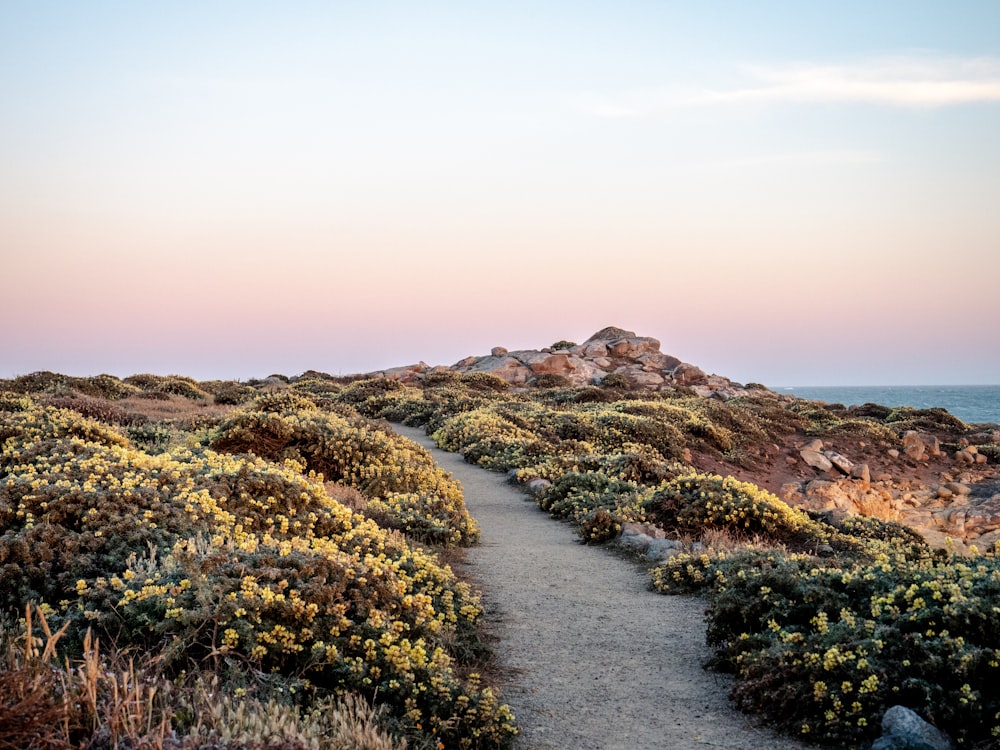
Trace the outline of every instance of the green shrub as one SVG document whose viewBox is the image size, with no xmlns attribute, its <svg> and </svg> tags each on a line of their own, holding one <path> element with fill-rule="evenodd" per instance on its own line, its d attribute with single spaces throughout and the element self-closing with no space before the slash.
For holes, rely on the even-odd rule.
<svg viewBox="0 0 1000 750">
<path fill-rule="evenodd" d="M 627 504 L 634 505 L 640 487 L 635 483 L 612 478 L 601 472 L 567 472 L 557 479 L 538 496 L 538 506 L 554 517 L 574 519 L 579 521 L 598 509 L 603 508 L 607 510 L 616 509 Z"/>
<path fill-rule="evenodd" d="M 133 375 L 124 379 L 124 383 L 145 392 L 152 392 L 170 395 L 175 395 L 194 400 L 207 400 L 210 394 L 200 388 L 198 382 L 189 377 L 176 375 L 162 376 L 147 373 Z"/>
<path fill-rule="evenodd" d="M 120 400 L 137 394 L 141 390 L 136 387 L 126 383 L 114 376 L 105 374 L 83 378 L 71 378 L 70 381 L 73 389 L 83 395 L 99 399 Z"/>
<path fill-rule="evenodd" d="M 355 414 L 353 419 L 317 409 L 312 402 L 289 392 L 260 398 L 252 408 L 234 413 L 222 424 L 212 445 L 213 449 L 227 453 L 250 453 L 273 460 L 294 460 L 329 480 L 342 482 L 359 490 L 369 499 L 369 508 L 384 521 L 422 541 L 443 544 L 472 544 L 478 539 L 478 529 L 465 508 L 461 490 L 457 483 L 436 466 L 426 450 L 400 436 L 382 431 Z"/>
<path fill-rule="evenodd" d="M 130 414 L 112 402 L 105 399 L 81 397 L 56 397 L 47 401 L 51 406 L 63 409 L 70 409 L 86 417 L 110 424 L 124 425 L 144 420 Z"/>
<path fill-rule="evenodd" d="M 599 508 L 587 514 L 580 522 L 579 534 L 586 543 L 599 544 L 615 538 L 621 531 L 621 525 L 612 512 L 605 508 Z"/>
<path fill-rule="evenodd" d="M 1000 591 L 1000 571 L 994 557 L 973 564 L 957 561 L 908 560 L 883 558 L 871 565 L 824 568 L 803 559 L 774 561 L 769 567 L 742 566 L 743 577 L 728 576 L 710 611 L 709 639 L 738 673 L 734 696 L 742 708 L 763 713 L 784 729 L 843 746 L 870 741 L 886 708 L 897 703 L 909 706 L 960 741 L 972 745 L 991 741 L 1000 731 L 1000 696 L 994 687 L 1000 668 L 992 602 Z"/>
<path fill-rule="evenodd" d="M 0 412 L 22 412 L 32 410 L 35 406 L 35 402 L 31 397 L 10 391 L 4 391 L 0 390 Z"/>
<path fill-rule="evenodd" d="M 535 385 L 539 388 L 551 389 L 558 388 L 565 388 L 571 385 L 571 381 L 565 376 L 552 373 L 544 373 L 536 376 Z"/>
<path fill-rule="evenodd" d="M 477 597 L 431 554 L 408 544 L 402 536 L 352 512 L 328 495 L 319 477 L 302 474 L 302 465 L 182 449 L 155 457 L 134 448 L 124 436 L 71 410 L 36 407 L 21 412 L 0 412 L 0 612 L 22 611 L 26 601 L 38 602 L 78 655 L 88 627 L 107 633 L 122 645 L 154 654 L 161 669 L 179 671 L 193 664 L 230 659 L 255 671 L 305 680 L 322 691 L 359 693 L 383 705 L 406 734 L 425 742 L 441 740 L 456 747 L 501 747 L 513 736 L 510 711 L 457 660 L 476 648 L 475 629 L 482 613 Z M 414 484 L 414 493 L 442 503 L 434 522 L 457 510 L 441 490 L 460 491 L 418 451 L 375 431 L 367 443 L 361 418 L 342 434 L 336 456 L 359 455 L 344 465 L 349 476 L 376 489 L 388 504 L 396 494 L 389 489 Z M 253 413 L 261 420 L 308 426 L 324 417 L 314 412 Z M 385 465 L 363 461 L 365 447 L 384 448 L 385 458 L 409 467 L 398 479 Z"/>
<path fill-rule="evenodd" d="M 49 393 L 59 395 L 68 395 L 70 390 L 67 376 L 47 371 L 39 371 L 30 374 L 19 376 L 5 383 L 5 389 L 18 393 L 26 394 L 39 393 Z"/>
<path fill-rule="evenodd" d="M 319 411 L 314 401 L 306 396 L 289 391 L 282 391 L 265 394 L 258 397 L 251 406 L 251 411 L 278 414 L 291 411 L 308 412 Z"/>
<path fill-rule="evenodd" d="M 502 393 L 507 391 L 510 385 L 507 381 L 500 377 L 489 373 L 479 372 L 474 372 L 461 375 L 460 379 L 460 383 L 475 390 L 484 391 L 494 391 Z"/>
<path fill-rule="evenodd" d="M 901 406 L 893 408 L 889 415 L 885 417 L 885 423 L 892 426 L 900 433 L 910 430 L 952 432 L 964 432 L 969 428 L 965 423 L 942 408 L 918 409 L 910 407 Z"/>
<path fill-rule="evenodd" d="M 252 400 L 259 395 L 257 390 L 247 385 L 235 382 L 228 382 L 219 384 L 212 388 L 213 399 L 216 404 L 225 405 L 240 405 L 245 404 Z"/>
<path fill-rule="evenodd" d="M 645 504 L 644 509 L 650 518 L 667 530 L 685 534 L 698 533 L 708 528 L 723 529 L 745 538 L 759 537 L 774 543 L 787 544 L 799 549 L 813 548 L 830 541 L 832 529 L 812 519 L 803 511 L 792 508 L 772 494 L 751 483 L 740 481 L 734 478 L 695 473 L 678 477 L 660 487 Z"/>
<path fill-rule="evenodd" d="M 626 390 L 631 386 L 628 381 L 622 373 L 612 372 L 606 375 L 600 382 L 600 386 L 604 388 Z"/>
<path fill-rule="evenodd" d="M 157 422 L 152 422 L 128 427 L 127 432 L 129 438 L 136 447 L 146 452 L 154 455 L 164 452 L 169 448 L 175 434 L 167 425 Z"/>
</svg>

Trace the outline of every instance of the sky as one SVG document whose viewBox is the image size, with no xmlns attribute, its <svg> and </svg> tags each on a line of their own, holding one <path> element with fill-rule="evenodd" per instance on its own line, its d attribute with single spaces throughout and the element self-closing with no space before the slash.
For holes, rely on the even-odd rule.
<svg viewBox="0 0 1000 750">
<path fill-rule="evenodd" d="M 807 3 L 796 0 L 608 2 L 102 2 L 0 0 L 0 379 L 45 369 L 72 375 L 153 373 L 239 380 L 314 369 L 342 375 L 413 363 L 448 364 L 495 347 L 540 348 L 559 340 L 580 341 L 611 324 L 660 339 L 663 351 L 733 380 L 771 385 L 1000 384 L 1000 3 L 984 0 Z"/>
</svg>

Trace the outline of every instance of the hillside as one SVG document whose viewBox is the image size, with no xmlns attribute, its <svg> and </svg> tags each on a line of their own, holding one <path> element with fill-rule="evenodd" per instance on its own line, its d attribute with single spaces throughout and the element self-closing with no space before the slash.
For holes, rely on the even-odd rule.
<svg viewBox="0 0 1000 750">
<path fill-rule="evenodd" d="M 487 356 L 470 356 L 449 367 L 416 365 L 368 374 L 418 386 L 448 373 L 493 375 L 503 380 L 514 394 L 525 388 L 584 388 L 574 399 L 613 400 L 619 396 L 640 401 L 644 393 L 672 409 L 661 408 L 657 416 L 682 429 L 685 438 L 674 443 L 685 463 L 697 469 L 747 480 L 774 493 L 793 506 L 840 516 L 861 515 L 899 522 L 920 532 L 932 546 L 943 547 L 946 540 L 958 550 L 991 549 L 1000 538 L 1000 448 L 1000 425 L 967 425 L 941 409 L 890 408 L 875 404 L 854 407 L 805 401 L 755 384 L 743 385 L 661 352 L 659 340 L 615 327 L 606 327 L 578 345 L 565 340 L 539 350 L 508 351 L 498 346 Z M 700 420 L 709 425 L 699 433 L 692 420 Z"/>
<path fill-rule="evenodd" d="M 942 410 L 827 405 L 732 382 L 662 353 L 657 340 L 609 327 L 582 343 L 467 358 L 450 367 L 413 366 L 346 379 L 315 371 L 248 382 L 198 382 L 182 376 L 74 377 L 38 372 L 0 383 L 0 609 L 21 621 L 6 625 L 0 699 L 7 701 L 0 736 L 49 732 L 49 745 L 157 736 L 164 747 L 195 747 L 208 736 L 219 747 L 299 747 L 344 730 L 346 746 L 503 747 L 513 741 L 513 718 L 498 698 L 483 637 L 480 597 L 444 563 L 479 536 L 457 484 L 418 446 L 394 433 L 389 422 L 423 427 L 440 447 L 461 453 L 467 462 L 507 474 L 549 514 L 572 522 L 585 543 L 617 545 L 649 564 L 652 586 L 665 593 L 699 593 L 710 598 L 708 633 L 716 668 L 734 673 L 736 705 L 805 740 L 842 746 L 870 741 L 889 705 L 905 704 L 967 744 L 993 746 L 1000 703 L 996 682 L 1000 648 L 992 602 L 1000 591 L 996 543 L 1000 535 L 1000 436 L 995 425 L 967 425 Z M 137 678 L 96 678 L 119 673 L 131 653 Z M 135 696 L 134 705 L 112 700 L 124 692 Z M 260 715 L 287 717 L 261 725 Z"/>
</svg>

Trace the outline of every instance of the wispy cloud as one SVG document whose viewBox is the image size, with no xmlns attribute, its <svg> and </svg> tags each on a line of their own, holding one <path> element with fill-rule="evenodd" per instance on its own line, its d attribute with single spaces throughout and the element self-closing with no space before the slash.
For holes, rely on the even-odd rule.
<svg viewBox="0 0 1000 750">
<path fill-rule="evenodd" d="M 827 150 L 805 151 L 783 153 L 771 153 L 714 161 L 710 166 L 721 169 L 758 167 L 763 166 L 769 167 L 786 165 L 796 167 L 807 167 L 874 164 L 885 161 L 884 155 L 874 151 L 859 149 L 831 149 Z"/>
<path fill-rule="evenodd" d="M 917 56 L 913 57 L 886 57 L 845 64 L 794 63 L 778 65 L 744 65 L 739 68 L 739 81 L 731 86 L 715 88 L 668 88 L 636 90 L 612 96 L 591 95 L 580 103 L 587 112 L 600 117 L 638 117 L 674 109 L 724 105 L 786 103 L 873 104 L 898 107 L 930 108 L 1000 101 L 1000 57 L 965 58 Z"/>
<path fill-rule="evenodd" d="M 758 83 L 744 88 L 703 93 L 700 98 L 703 103 L 753 101 L 856 103 L 863 102 L 899 106 L 935 107 L 981 102 L 1000 101 L 1000 59 L 990 58 L 964 59 L 897 59 L 876 60 L 850 65 L 827 65 L 801 64 L 777 67 L 765 66 L 745 66 L 744 71 L 746 77 Z"/>
</svg>

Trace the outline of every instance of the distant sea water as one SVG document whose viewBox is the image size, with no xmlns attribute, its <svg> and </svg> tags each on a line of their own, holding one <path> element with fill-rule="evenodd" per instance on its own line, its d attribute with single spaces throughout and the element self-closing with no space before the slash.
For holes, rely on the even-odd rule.
<svg viewBox="0 0 1000 750">
<path fill-rule="evenodd" d="M 977 386 L 837 386 L 782 387 L 774 388 L 775 392 L 790 393 L 803 398 L 841 404 L 847 406 L 873 403 L 889 406 L 909 406 L 922 409 L 940 407 L 966 422 L 973 423 L 1000 423 L 1000 385 L 981 385 Z"/>
</svg>

